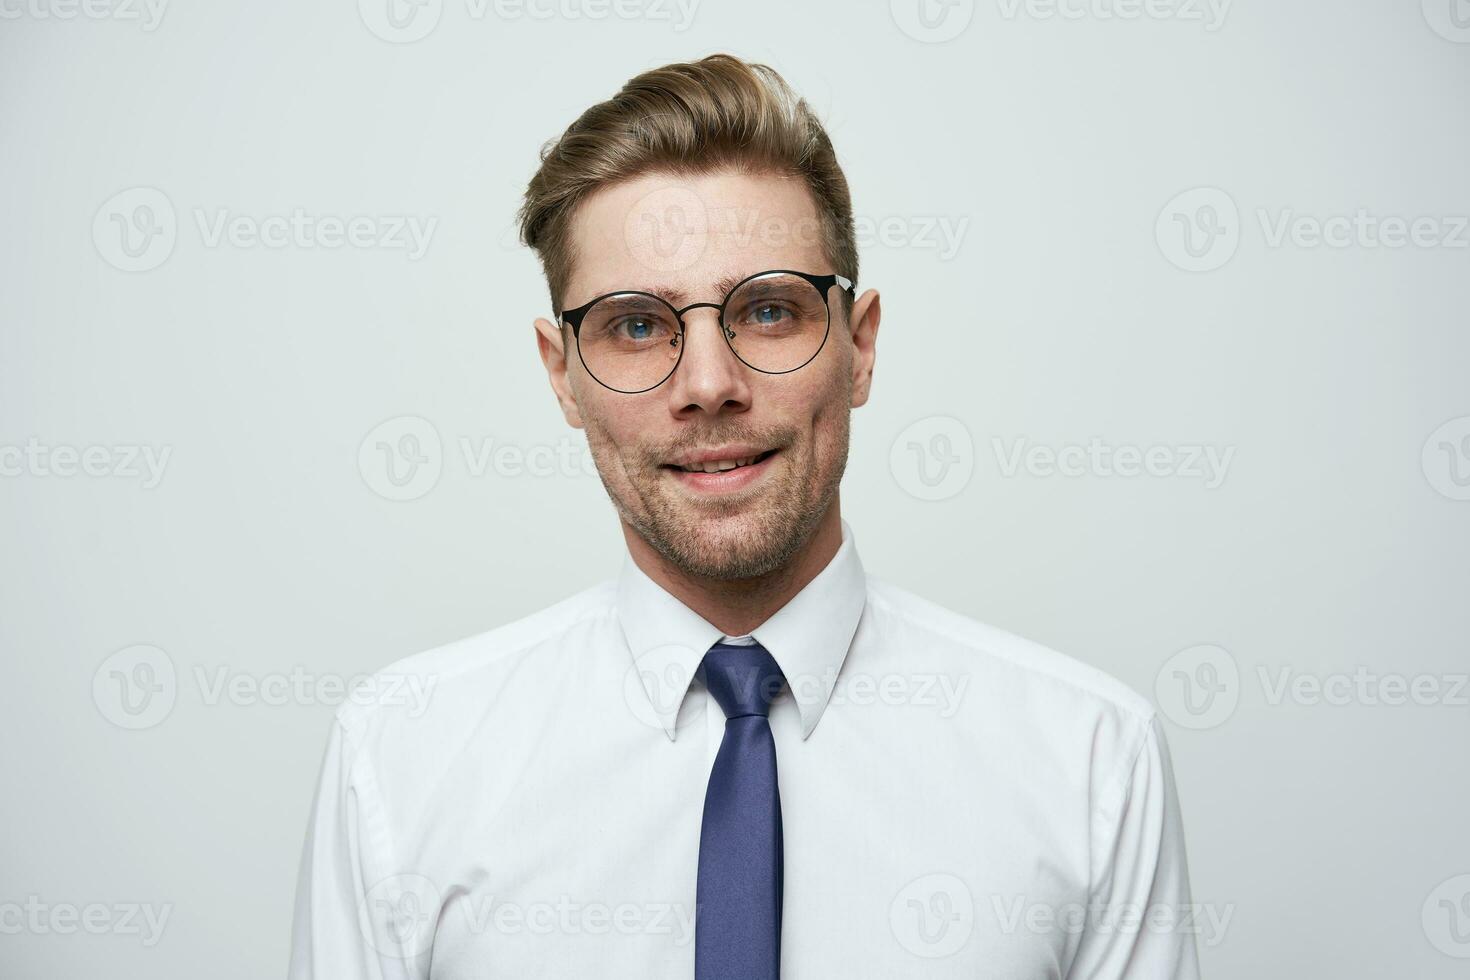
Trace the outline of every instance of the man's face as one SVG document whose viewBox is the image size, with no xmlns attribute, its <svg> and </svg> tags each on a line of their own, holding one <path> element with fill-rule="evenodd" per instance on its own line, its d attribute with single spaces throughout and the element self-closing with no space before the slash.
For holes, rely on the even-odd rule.
<svg viewBox="0 0 1470 980">
<path fill-rule="evenodd" d="M 575 338 L 544 319 L 537 322 L 542 353 L 570 424 L 583 426 L 604 486 L 623 520 L 661 556 L 690 575 L 721 580 L 747 579 L 785 566 L 805 544 L 835 501 L 847 457 L 850 409 L 866 401 L 877 322 L 876 294 L 866 294 L 845 317 L 840 286 L 829 291 L 833 322 L 825 343 L 813 361 L 788 374 L 763 374 L 737 360 L 722 335 L 718 309 L 700 308 L 686 312 L 681 358 L 674 374 L 656 388 L 633 395 L 607 389 L 589 375 L 577 354 Z M 679 309 L 692 303 L 721 303 L 725 294 L 714 284 L 777 268 L 822 275 L 835 272 L 820 243 L 816 206 L 801 179 L 720 173 L 696 178 L 653 174 L 600 190 L 583 201 L 572 222 L 576 262 L 562 306 L 571 309 L 608 292 L 637 289 L 662 296 Z M 721 473 L 687 472 L 676 464 L 712 451 L 727 459 L 757 456 L 757 462 Z"/>
</svg>

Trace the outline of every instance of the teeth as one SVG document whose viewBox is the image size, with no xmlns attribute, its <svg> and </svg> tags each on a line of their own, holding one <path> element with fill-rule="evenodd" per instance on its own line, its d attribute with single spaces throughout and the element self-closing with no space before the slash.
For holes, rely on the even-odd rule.
<svg viewBox="0 0 1470 980">
<path fill-rule="evenodd" d="M 701 464 L 689 465 L 680 467 L 687 472 L 700 472 L 713 473 L 725 471 L 752 463 L 758 456 L 753 456 L 742 459 L 711 461 Z"/>
</svg>

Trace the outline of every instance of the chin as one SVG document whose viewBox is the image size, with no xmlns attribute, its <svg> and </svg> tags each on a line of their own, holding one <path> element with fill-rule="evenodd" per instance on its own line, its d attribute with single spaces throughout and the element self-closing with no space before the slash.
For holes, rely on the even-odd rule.
<svg viewBox="0 0 1470 980">
<path fill-rule="evenodd" d="M 673 523 L 683 531 L 649 538 L 651 544 L 672 563 L 688 574 L 716 580 L 737 581 L 766 575 L 787 565 L 797 552 L 802 541 L 800 522 L 794 514 L 772 514 L 749 508 L 722 516 L 705 516 L 681 507 L 680 519 Z"/>
</svg>

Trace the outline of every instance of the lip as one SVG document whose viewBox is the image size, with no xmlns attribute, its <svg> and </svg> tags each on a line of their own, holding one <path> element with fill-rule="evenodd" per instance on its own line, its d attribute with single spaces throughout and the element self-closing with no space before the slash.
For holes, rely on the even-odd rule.
<svg viewBox="0 0 1470 980">
<path fill-rule="evenodd" d="M 747 444 L 728 444 L 710 449 L 684 455 L 664 464 L 674 467 L 699 464 L 712 461 L 739 459 L 755 456 L 767 451 L 769 447 L 764 447 Z"/>
<path fill-rule="evenodd" d="M 691 472 L 680 469 L 677 465 L 667 464 L 662 468 L 685 486 L 697 492 L 718 494 L 738 491 L 750 485 L 767 473 L 780 450 L 772 450 L 768 456 L 758 462 L 718 473 Z M 731 453 L 721 450 L 713 455 L 702 453 L 690 458 L 691 464 L 696 457 L 699 461 L 736 458 L 759 454 L 760 450 L 747 450 Z"/>
</svg>

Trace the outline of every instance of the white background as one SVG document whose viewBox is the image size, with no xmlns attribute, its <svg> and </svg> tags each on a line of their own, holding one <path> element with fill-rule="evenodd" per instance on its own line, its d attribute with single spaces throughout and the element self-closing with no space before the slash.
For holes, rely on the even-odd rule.
<svg viewBox="0 0 1470 980">
<path fill-rule="evenodd" d="M 1197 901 L 1231 918 L 1224 935 L 1200 937 L 1208 977 L 1463 977 L 1470 951 L 1470 704 L 1470 585 L 1469 184 L 1470 5 L 1458 0 L 1323 4 L 1004 0 L 815 6 L 768 2 L 482 5 L 476 0 L 428 0 L 395 29 L 383 0 L 70 7 L 65 0 L 0 0 L 0 465 L 0 785 L 0 975 L 260 978 L 284 970 L 297 861 L 332 706 L 331 684 L 432 646 L 505 623 L 614 573 L 624 546 L 600 482 L 577 468 L 586 444 L 555 409 L 529 323 L 549 307 L 534 256 L 516 244 L 512 218 L 541 144 L 641 69 L 724 50 L 777 67 L 824 118 L 845 167 L 865 238 L 859 287 L 881 290 L 884 313 L 872 402 L 856 413 L 843 504 L 870 573 L 1099 666 L 1154 698 L 1168 717 Z M 1156 472 L 1127 476 L 1076 454 L 1095 440 L 1105 452 L 1162 447 Z M 266 231 L 298 211 L 318 230 L 276 245 L 212 234 L 219 221 Z M 419 438 L 415 476 L 395 487 L 382 452 L 410 449 Z M 122 920 L 127 905 L 169 915 L 160 936 Z M 330 225 L 357 217 L 367 241 L 330 247 Z M 433 229 L 419 255 L 392 226 L 403 217 Z M 553 466 L 538 476 L 494 450 L 505 444 Z M 1084 463 L 1064 474 L 1035 447 Z M 1194 451 L 1229 461 L 1212 474 Z"/>
</svg>

